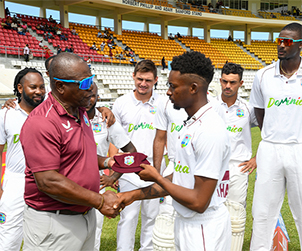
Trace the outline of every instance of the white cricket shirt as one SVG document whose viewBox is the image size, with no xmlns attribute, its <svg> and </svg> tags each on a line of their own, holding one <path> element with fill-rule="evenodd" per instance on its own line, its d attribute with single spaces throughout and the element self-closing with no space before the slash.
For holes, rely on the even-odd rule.
<svg viewBox="0 0 302 251">
<path fill-rule="evenodd" d="M 302 120 L 302 66 L 301 62 L 297 72 L 292 76 L 289 79 L 280 74 L 279 65 L 280 67 L 280 59 L 274 64 L 270 65 L 258 71 L 255 77 L 249 103 L 256 108 L 260 108 L 265 109 L 265 113 L 261 135 L 262 135 L 262 139 L 274 143 L 302 143 L 302 132 L 301 128 Z"/>
<path fill-rule="evenodd" d="M 217 102 L 212 103 L 216 106 L 216 109 L 220 109 L 219 114 L 225 122 L 227 131 L 230 139 L 231 145 L 231 155 L 230 160 L 245 161 L 249 160 L 252 154 L 251 139 L 251 129 L 252 125 L 257 125 L 257 121 L 254 112 L 254 108 L 246 101 L 242 98 L 238 97 L 234 104 L 229 107 L 222 99 L 220 94 L 217 98 Z"/>
<path fill-rule="evenodd" d="M 175 157 L 175 152 L 176 142 L 178 134 L 181 130 L 183 127 L 184 122 L 187 118 L 188 116 L 184 109 L 177 110 L 173 108 L 173 104 L 168 98 L 164 104 L 164 105 L 158 107 L 158 110 L 155 116 L 155 120 L 154 125 L 156 129 L 162 130 L 167 132 L 167 145 L 168 157 L 170 161 L 174 161 Z"/>
<path fill-rule="evenodd" d="M 180 131 L 176 146 L 176 157 L 174 166 L 173 183 L 189 189 L 193 189 L 195 184 L 195 176 L 201 176 L 217 180 L 217 184 L 208 208 L 219 206 L 220 204 L 224 202 L 227 194 L 229 177 L 228 166 L 230 154 L 230 145 L 228 136 L 225 128 L 225 124 L 218 114 L 214 110 L 210 102 L 197 111 L 189 120 L 181 131 Z M 176 211 L 183 217 L 192 217 L 198 213 L 190 209 L 173 200 L 173 205 Z"/>
<path fill-rule="evenodd" d="M 148 156 L 148 160 L 153 166 L 153 141 L 156 133 L 156 129 L 154 125 L 155 117 L 158 110 L 158 106 L 163 105 L 164 98 L 153 91 L 151 97 L 149 101 L 144 103 L 136 99 L 133 92 L 126 94 L 116 100 L 113 107 L 113 112 L 115 116 L 117 121 L 121 124 L 124 130 L 127 134 L 136 148 L 138 152 L 144 153 Z M 122 179 L 126 180 L 139 187 L 144 187 L 153 183 L 147 182 L 141 180 L 138 175 L 134 173 L 128 174 L 123 174 Z"/>
<path fill-rule="evenodd" d="M 7 142 L 6 165 L 6 170 L 16 173 L 24 173 L 25 169 L 25 160 L 23 150 L 19 138 L 21 129 L 24 123 L 28 116 L 26 112 L 20 108 L 19 104 L 15 102 L 16 106 L 15 109 L 11 108 L 9 110 L 5 108 L 0 111 L 0 144 L 3 145 Z M 39 150 L 37 149 L 37 155 Z"/>
</svg>

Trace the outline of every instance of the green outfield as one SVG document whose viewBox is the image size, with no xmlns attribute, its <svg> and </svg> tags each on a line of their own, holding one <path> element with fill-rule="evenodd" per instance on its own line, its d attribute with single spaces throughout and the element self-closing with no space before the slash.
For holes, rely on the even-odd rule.
<svg viewBox="0 0 302 251">
<path fill-rule="evenodd" d="M 117 225 L 119 218 L 111 219 L 105 218 L 104 222 L 101 242 L 101 246 L 100 250 L 105 251 L 112 251 L 116 249 L 116 231 Z M 286 198 L 281 211 L 290 239 L 289 247 L 288 250 L 293 251 L 300 250 L 299 240 L 297 232 L 294 221 L 287 202 L 287 196 Z M 249 186 L 247 200 L 247 217 L 245 239 L 243 249 L 245 251 L 249 250 L 250 239 L 252 231 L 252 213 L 251 215 L 252 207 L 252 203 L 254 186 L 255 178 L 255 172 L 250 175 L 249 182 Z M 252 128 L 253 150 L 253 156 L 255 155 L 259 141 L 261 140 L 260 132 L 258 128 Z M 140 222 L 136 232 L 135 251 L 139 250 Z"/>
</svg>

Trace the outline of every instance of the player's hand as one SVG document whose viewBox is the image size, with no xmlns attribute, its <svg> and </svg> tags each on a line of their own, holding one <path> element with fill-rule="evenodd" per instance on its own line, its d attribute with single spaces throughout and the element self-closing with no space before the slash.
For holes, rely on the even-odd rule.
<svg viewBox="0 0 302 251">
<path fill-rule="evenodd" d="M 16 98 L 14 99 L 8 99 L 4 104 L 2 107 L 2 109 L 5 108 L 10 109 L 11 108 L 15 108 L 16 104 L 13 102 L 17 100 Z"/>
<path fill-rule="evenodd" d="M 247 173 L 245 172 L 249 171 L 248 175 L 249 175 L 257 168 L 256 157 L 256 156 L 252 158 L 248 161 L 246 161 L 238 165 L 239 167 L 243 166 L 243 167 L 240 171 L 244 173 Z"/>
<path fill-rule="evenodd" d="M 132 195 L 132 191 L 128 192 L 120 193 L 117 194 L 118 199 L 114 205 L 114 209 L 118 208 L 121 206 L 119 205 L 123 205 L 127 206 L 134 202 L 135 200 Z"/>
<path fill-rule="evenodd" d="M 116 190 L 118 190 L 119 185 L 119 181 L 117 180 L 111 187 Z"/>
<path fill-rule="evenodd" d="M 139 165 L 143 168 L 145 169 L 141 171 L 138 174 L 142 180 L 147 181 L 151 181 L 156 182 L 157 179 L 160 175 L 156 168 L 150 165 L 144 164 Z"/>
<path fill-rule="evenodd" d="M 115 121 L 115 117 L 114 115 L 110 109 L 106 107 L 99 107 L 98 109 L 101 113 L 103 118 L 102 122 L 103 121 L 106 119 L 106 124 L 108 128 L 115 123 L 116 119 Z"/>
<path fill-rule="evenodd" d="M 124 204 L 121 202 L 120 202 L 118 197 L 116 193 L 113 192 L 108 190 L 103 194 L 104 198 L 104 203 L 100 211 L 103 215 L 108 216 L 106 217 L 115 218 L 118 214 L 119 216 L 120 211 L 124 208 Z M 115 204 L 118 203 L 118 206 Z M 116 205 L 115 209 L 114 206 L 114 205 Z"/>
<path fill-rule="evenodd" d="M 103 186 L 99 189 L 102 190 L 104 188 L 110 186 L 108 187 L 112 187 L 114 185 L 115 181 L 113 177 L 105 175 L 104 173 L 100 178 L 100 185 L 101 185 Z"/>
</svg>

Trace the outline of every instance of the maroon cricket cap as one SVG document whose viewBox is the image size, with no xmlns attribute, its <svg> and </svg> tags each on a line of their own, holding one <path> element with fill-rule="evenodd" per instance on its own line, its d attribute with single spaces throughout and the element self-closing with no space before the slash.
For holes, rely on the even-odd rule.
<svg viewBox="0 0 302 251">
<path fill-rule="evenodd" d="M 147 156 L 145 154 L 136 152 L 134 153 L 124 154 L 122 155 L 114 156 L 115 163 L 113 164 L 112 169 L 113 170 L 119 173 L 128 173 L 139 172 L 144 169 L 140 167 L 140 164 L 149 164 L 151 163 L 147 160 Z"/>
</svg>

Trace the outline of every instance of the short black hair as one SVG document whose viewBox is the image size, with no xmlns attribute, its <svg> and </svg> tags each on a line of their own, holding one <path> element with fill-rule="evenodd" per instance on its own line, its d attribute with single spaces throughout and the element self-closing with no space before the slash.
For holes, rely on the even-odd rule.
<svg viewBox="0 0 302 251">
<path fill-rule="evenodd" d="M 281 31 L 284 30 L 296 31 L 298 33 L 300 40 L 302 37 L 302 25 L 300 23 L 294 22 L 292 23 L 291 23 L 283 27 Z"/>
<path fill-rule="evenodd" d="M 228 62 L 228 63 L 225 64 L 222 69 L 221 75 L 224 74 L 228 75 L 231 74 L 238 74 L 241 82 L 243 74 L 244 69 L 241 66 L 241 65 L 233 63 Z"/>
<path fill-rule="evenodd" d="M 17 87 L 19 83 L 23 84 L 23 77 L 30 72 L 36 73 L 40 74 L 43 79 L 42 73 L 34 68 L 27 68 L 27 67 L 20 71 L 19 71 L 15 77 L 14 82 L 14 90 L 13 90 L 15 95 L 16 95 L 18 99 L 18 103 L 22 102 L 21 101 L 21 94 L 18 90 L 18 87 Z"/>
<path fill-rule="evenodd" d="M 57 55 L 54 55 L 45 60 L 45 67 L 48 72 L 50 65 L 50 61 Z"/>
<path fill-rule="evenodd" d="M 205 55 L 199 52 L 195 51 L 190 51 L 192 52 L 185 52 L 184 54 L 177 56 L 173 57 L 173 59 L 171 65 L 171 69 L 174 71 L 178 71 L 182 74 L 195 74 L 205 79 L 206 83 L 208 84 L 212 81 L 214 73 L 214 68 L 210 59 L 210 58 L 205 57 Z"/>
</svg>

